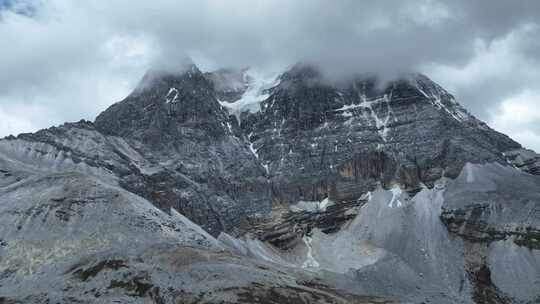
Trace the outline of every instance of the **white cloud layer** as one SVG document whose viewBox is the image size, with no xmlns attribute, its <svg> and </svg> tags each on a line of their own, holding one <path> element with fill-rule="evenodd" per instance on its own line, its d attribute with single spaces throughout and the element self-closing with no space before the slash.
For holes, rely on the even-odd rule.
<svg viewBox="0 0 540 304">
<path fill-rule="evenodd" d="M 501 131 L 506 134 L 512 134 L 513 138 L 519 142 L 525 143 L 529 143 L 530 148 L 540 152 L 540 111 L 538 110 L 540 98 L 540 91 L 531 91 L 527 90 L 518 95 L 512 97 L 505 100 L 500 107 L 495 115 L 492 123 L 493 127 Z"/>
<path fill-rule="evenodd" d="M 31 131 L 67 121 L 92 118 L 109 105 L 126 96 L 148 67 L 156 65 L 173 65 L 187 54 L 208 69 L 226 66 L 256 66 L 262 69 L 269 69 L 301 61 L 315 61 L 329 73 L 337 76 L 361 72 L 393 77 L 407 71 L 422 71 L 447 88 L 476 115 L 530 147 L 540 148 L 540 118 L 535 113 L 525 124 L 520 117 L 510 115 L 516 105 L 538 114 L 538 84 L 540 80 L 540 1 L 532 0 L 513 1 L 501 0 L 421 0 L 407 1 L 395 0 L 377 1 L 347 0 L 330 2 L 325 0 L 227 0 L 139 1 L 125 0 L 91 1 L 59 0 L 0 0 L 0 81 L 0 136 Z"/>
</svg>

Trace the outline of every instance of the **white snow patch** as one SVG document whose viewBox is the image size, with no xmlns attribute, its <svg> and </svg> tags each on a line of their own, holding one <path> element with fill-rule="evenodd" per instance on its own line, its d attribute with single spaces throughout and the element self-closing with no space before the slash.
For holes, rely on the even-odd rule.
<svg viewBox="0 0 540 304">
<path fill-rule="evenodd" d="M 340 112 L 343 117 L 349 118 L 353 116 L 352 112 L 351 110 L 359 108 L 360 109 L 368 109 L 371 117 L 374 121 L 379 134 L 384 142 L 386 143 L 389 131 L 388 124 L 390 120 L 391 114 L 390 102 L 391 98 L 387 93 L 383 96 L 372 100 L 368 100 L 364 95 L 360 96 L 362 102 L 358 104 L 345 105 L 334 111 L 336 112 Z M 379 117 L 373 108 L 373 105 L 386 101 L 388 109 L 386 117 L 383 120 Z M 349 125 L 352 122 L 348 120 L 349 121 L 344 122 Z"/>
<path fill-rule="evenodd" d="M 319 203 L 318 208 L 321 211 L 326 211 L 326 208 L 334 203 L 327 197 L 322 201 Z"/>
<path fill-rule="evenodd" d="M 368 202 L 372 200 L 373 196 L 372 192 L 370 191 L 368 191 L 368 192 L 362 195 L 358 200 L 367 200 Z"/>
<path fill-rule="evenodd" d="M 258 150 L 254 148 L 254 144 L 255 143 L 251 142 L 251 138 L 253 134 L 253 132 L 252 132 L 248 134 L 247 138 L 250 143 L 249 147 L 250 149 L 250 150 L 257 159 L 259 159 Z"/>
<path fill-rule="evenodd" d="M 353 115 L 352 113 L 348 111 L 345 111 L 341 113 L 341 117 L 342 116 L 346 118 L 349 118 L 353 116 Z"/>
<path fill-rule="evenodd" d="M 390 191 L 392 192 L 392 198 L 388 205 L 388 207 L 392 208 L 397 207 L 402 207 L 402 203 L 399 199 L 402 193 L 402 191 L 399 185 L 395 185 Z"/>
<path fill-rule="evenodd" d="M 230 134 L 233 134 L 232 126 L 230 122 L 228 121 L 227 120 L 226 125 L 228 130 Z"/>
<path fill-rule="evenodd" d="M 240 117 L 241 113 L 246 112 L 255 113 L 261 110 L 260 104 L 269 97 L 269 94 L 265 91 L 279 84 L 279 79 L 276 74 L 269 77 L 252 70 L 248 70 L 246 73 L 247 88 L 246 90 L 240 99 L 234 102 L 219 101 L 220 104 L 227 109 L 230 114 L 234 115 L 240 124 Z"/>
<path fill-rule="evenodd" d="M 304 211 L 311 212 L 324 212 L 328 206 L 330 206 L 334 204 L 335 203 L 328 198 L 326 198 L 319 202 L 317 201 L 299 201 L 299 202 L 295 204 L 290 206 L 289 209 L 293 212 L 300 212 Z"/>
<path fill-rule="evenodd" d="M 175 88 L 170 88 L 167 94 L 165 99 L 167 104 L 176 104 L 178 101 L 179 91 Z"/>
<path fill-rule="evenodd" d="M 259 159 L 259 156 L 256 149 L 254 148 L 254 144 L 252 143 L 251 142 L 249 146 L 250 150 L 257 159 Z"/>
<path fill-rule="evenodd" d="M 374 110 L 371 110 L 371 114 L 373 119 L 375 120 L 377 129 L 378 129 L 379 134 L 385 143 L 387 140 L 388 133 L 389 131 L 388 124 L 390 117 L 389 113 L 387 116 L 384 120 L 381 120 L 377 115 Z"/>
<path fill-rule="evenodd" d="M 311 244 L 312 240 L 312 238 L 306 235 L 302 239 L 305 244 L 307 248 L 307 250 L 306 259 L 302 265 L 302 268 L 318 268 L 321 266 L 320 265 L 313 256 L 313 249 Z"/>
</svg>

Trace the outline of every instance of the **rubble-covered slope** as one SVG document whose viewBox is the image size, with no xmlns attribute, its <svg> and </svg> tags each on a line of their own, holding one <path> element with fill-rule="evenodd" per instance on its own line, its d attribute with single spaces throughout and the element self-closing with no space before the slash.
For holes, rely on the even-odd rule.
<svg viewBox="0 0 540 304">
<path fill-rule="evenodd" d="M 234 241 L 224 235 L 219 237 L 223 243 L 249 256 L 283 265 L 292 265 L 320 273 L 331 272 L 349 277 L 347 287 L 361 293 L 368 292 L 373 295 L 397 297 L 406 302 L 417 303 L 536 303 L 540 296 L 540 253 L 538 249 L 540 221 L 540 178 L 497 163 L 478 165 L 468 163 L 456 179 L 440 178 L 432 189 L 425 187 L 418 193 L 411 195 L 395 187 L 389 190 L 378 189 L 364 196 L 367 201 L 348 209 L 358 214 L 338 231 L 329 231 L 317 226 L 318 219 L 327 218 L 329 207 L 300 212 L 292 208 L 291 213 L 301 217 L 287 216 L 267 230 L 270 236 L 282 236 L 284 231 L 294 230 L 302 238 L 297 242 L 284 242 L 278 237 L 269 239 L 273 247 L 250 238 Z M 313 225 L 304 225 L 306 219 L 313 219 Z M 339 202 L 331 210 L 339 210 Z"/>
<path fill-rule="evenodd" d="M 223 244 L 173 209 L 168 215 L 146 200 L 117 186 L 111 185 L 84 173 L 45 173 L 0 154 L 0 169 L 11 174 L 0 176 L 0 267 L 0 302 L 7 303 L 262 303 L 390 303 L 377 297 L 361 296 L 356 293 L 341 291 L 319 279 L 311 273 L 288 269 L 232 254 Z"/>
</svg>

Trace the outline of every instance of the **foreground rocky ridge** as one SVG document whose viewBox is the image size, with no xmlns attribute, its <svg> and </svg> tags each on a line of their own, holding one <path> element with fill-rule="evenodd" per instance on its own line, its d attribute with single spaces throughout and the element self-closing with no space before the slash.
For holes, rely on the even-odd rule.
<svg viewBox="0 0 540 304">
<path fill-rule="evenodd" d="M 106 183 L 88 174 L 76 172 L 52 173 L 30 163 L 24 163 L 2 154 L 0 160 L 2 170 L 0 196 L 0 302 L 5 303 L 266 303 L 391 303 L 386 300 L 337 289 L 331 281 L 300 270 L 293 270 L 266 262 L 233 254 L 220 242 L 173 209 L 167 214 L 143 198 L 110 183 Z"/>
<path fill-rule="evenodd" d="M 1 234 L 0 289 L 12 299 L 34 303 L 44 296 L 61 301 L 151 300 L 157 303 L 172 303 L 182 298 L 187 303 L 280 303 L 285 301 L 312 303 L 368 303 L 392 299 L 405 302 L 470 303 L 532 303 L 540 297 L 539 215 L 540 205 L 538 155 L 492 129 L 468 113 L 446 91 L 423 75 L 414 75 L 382 86 L 373 78 L 359 77 L 352 81 L 331 82 L 310 65 L 297 65 L 277 77 L 262 77 L 247 70 L 223 70 L 204 74 L 191 64 L 182 73 L 148 72 L 133 93 L 98 116 L 95 122 L 82 121 L 0 140 L 0 214 L 7 224 Z M 18 257 L 21 251 L 33 252 L 24 258 Z M 23 265 L 35 265 L 22 273 Z M 246 276 L 233 276 L 245 270 Z M 31 238 L 27 243 L 14 240 Z"/>
</svg>

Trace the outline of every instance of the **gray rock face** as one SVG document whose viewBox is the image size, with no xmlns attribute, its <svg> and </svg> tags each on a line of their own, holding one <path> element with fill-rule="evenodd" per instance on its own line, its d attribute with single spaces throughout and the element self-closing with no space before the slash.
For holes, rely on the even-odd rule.
<svg viewBox="0 0 540 304">
<path fill-rule="evenodd" d="M 95 122 L 81 121 L 0 140 L 0 221 L 0 285 L 0 302 L 110 302 L 205 303 L 374 303 L 390 298 L 409 303 L 533 303 L 539 298 L 540 202 L 537 155 L 472 116 L 455 101 L 454 97 L 422 74 L 385 84 L 366 76 L 336 83 L 325 78 L 315 67 L 299 64 L 277 77 L 262 77 L 248 70 L 223 70 L 203 74 L 193 65 L 187 65 L 181 73 L 149 71 L 133 93 L 98 116 Z"/>
<path fill-rule="evenodd" d="M 238 133 L 234 121 L 217 101 L 213 86 L 195 66 L 190 66 L 185 74 L 177 75 L 156 73 L 156 75 L 148 74 L 136 91 L 121 102 L 112 106 L 96 118 L 95 127 L 103 134 L 121 137 L 153 166 L 159 168 L 150 174 L 135 172 L 122 178 L 121 185 L 131 191 L 149 199 L 158 207 L 167 210 L 172 206 L 214 234 L 224 231 L 241 231 L 247 215 L 267 212 L 270 208 L 270 197 L 269 186 L 263 169 L 248 148 L 248 143 Z"/>
<path fill-rule="evenodd" d="M 239 70 L 233 69 L 222 69 L 217 71 L 212 72 L 205 75 L 212 83 L 218 99 L 226 101 L 233 102 L 241 98 L 242 96 L 249 87 L 249 77 L 247 73 L 248 69 Z"/>
<path fill-rule="evenodd" d="M 258 239 L 271 244 L 275 247 L 285 250 L 291 249 L 301 241 L 303 236 L 311 233 L 312 230 L 319 229 L 324 233 L 329 234 L 339 231 L 343 225 L 349 222 L 356 217 L 358 213 L 358 209 L 367 202 L 363 199 L 352 201 L 342 202 L 328 206 L 323 209 L 313 210 L 290 210 L 290 208 L 285 208 L 280 210 L 276 208 L 272 211 L 272 216 L 254 226 L 250 232 L 256 234 Z M 308 203 L 319 203 L 317 202 L 305 202 Z"/>
<path fill-rule="evenodd" d="M 313 233 L 322 242 L 317 253 L 316 244 L 306 259 L 315 257 L 318 265 L 325 265 L 334 271 L 349 267 L 358 268 L 359 280 L 368 285 L 371 292 L 377 290 L 386 295 L 398 293 L 408 294 L 412 288 L 411 299 L 420 301 L 414 293 L 430 297 L 434 290 L 445 290 L 446 299 L 435 296 L 437 302 L 473 301 L 477 303 L 508 303 L 516 301 L 533 302 L 540 294 L 519 286 L 537 284 L 539 272 L 535 266 L 520 275 L 494 260 L 493 256 L 510 258 L 512 249 L 523 253 L 510 263 L 537 265 L 539 207 L 538 179 L 500 165 L 508 162 L 528 173 L 536 173 L 537 154 L 524 150 L 508 137 L 495 131 L 468 113 L 443 89 L 420 74 L 381 87 L 372 79 L 361 79 L 346 84 L 329 82 L 312 67 L 299 65 L 281 76 L 278 84 L 267 91 L 269 97 L 261 102 L 261 112 L 241 114 L 241 127 L 247 135 L 259 159 L 269 172 L 274 200 L 286 206 L 301 201 L 319 201 L 327 197 L 339 203 L 357 199 L 380 184 L 388 188 L 396 184 L 414 196 L 414 206 L 424 206 L 398 218 L 392 212 L 382 219 L 380 209 L 370 215 L 362 208 L 356 222 L 369 231 L 335 236 L 331 233 L 311 232 L 324 212 L 308 216 L 284 216 L 274 211 L 271 223 L 259 238 L 294 252 L 303 245 L 298 242 Z M 458 181 L 475 165 L 463 166 L 467 163 L 493 164 L 480 169 L 492 179 L 497 178 L 498 187 L 480 189 L 482 200 Z M 442 209 L 429 211 L 430 199 L 421 198 L 427 194 L 416 194 L 423 185 L 432 188 L 441 177 L 457 179 L 438 203 Z M 360 239 L 359 246 L 374 253 L 367 255 L 352 249 L 353 255 L 338 258 L 337 247 L 344 250 Z M 510 282 L 500 273 L 510 273 L 519 283 L 509 288 Z M 384 269 L 401 269 L 401 275 L 389 277 Z M 426 261 L 415 260 L 416 255 L 425 255 L 432 267 L 425 267 Z M 399 222 L 403 226 L 415 225 L 409 231 L 399 232 Z M 338 259 L 353 261 L 349 266 L 340 265 Z M 452 241 L 454 235 L 460 236 L 464 243 Z M 521 203 L 509 198 L 512 191 Z M 384 258 L 372 265 L 382 251 Z M 463 204 L 458 208 L 449 207 L 456 202 Z M 340 214 L 330 221 L 339 222 Z M 527 256 L 525 247 L 534 252 Z M 455 200 L 454 193 L 464 193 Z M 407 286 L 404 281 L 421 286 Z M 405 243 L 416 244 L 410 249 Z M 430 220 L 425 222 L 428 213 Z"/>
<path fill-rule="evenodd" d="M 338 202 L 354 200 L 380 183 L 387 186 L 400 182 L 408 191 L 416 191 L 422 183 L 430 185 L 444 174 L 451 177 L 456 177 L 465 162 L 506 162 L 503 152 L 520 148 L 519 144 L 492 130 L 469 114 L 456 103 L 451 95 L 425 77 L 418 75 L 389 84 L 384 88 L 371 79 L 331 84 L 314 67 L 298 65 L 280 76 L 278 82 L 254 92 L 250 86 L 259 83 L 243 71 L 225 70 L 204 74 L 191 64 L 180 74 L 152 71 L 147 74 L 133 93 L 98 116 L 94 124 L 84 121 L 27 134 L 3 142 L 4 146 L 15 146 L 38 158 L 59 162 L 61 166 L 76 167 L 96 171 L 95 176 L 108 176 L 124 188 L 148 199 L 156 206 L 167 212 L 173 207 L 215 235 L 222 231 L 238 235 L 248 230 L 261 216 L 270 212 L 272 203 L 294 204 L 298 201 L 320 201 L 326 197 Z M 242 104 L 236 106 L 238 95 Z"/>
<path fill-rule="evenodd" d="M 330 84 L 312 67 L 299 65 L 281 76 L 279 85 L 270 90 L 270 95 L 262 104 L 262 112 L 254 114 L 245 113 L 241 126 L 249 137 L 262 163 L 269 167 L 275 200 L 291 203 L 301 200 L 320 200 L 328 196 L 335 201 L 356 199 L 363 193 L 372 189 L 378 181 L 390 186 L 393 182 L 400 182 L 408 189 L 417 189 L 421 183 L 431 185 L 444 174 L 455 178 L 465 163 L 505 162 L 502 153 L 521 146 L 505 136 L 494 131 L 465 111 L 451 95 L 422 75 L 412 75 L 410 79 L 393 82 L 381 88 L 375 80 L 357 80 L 343 84 Z"/>
<path fill-rule="evenodd" d="M 533 249 L 540 249 L 540 234 L 538 230 L 540 226 L 540 192 L 540 180 L 534 176 L 525 174 L 521 171 L 508 167 L 497 165 L 483 166 L 467 164 L 462 174 L 452 184 L 453 195 L 447 197 L 446 204 L 440 217 L 453 233 L 458 234 L 470 242 L 476 242 L 489 243 L 502 240 L 512 239 L 516 244 Z"/>
<path fill-rule="evenodd" d="M 531 150 L 523 149 L 518 149 L 505 152 L 505 156 L 508 162 L 513 165 L 522 170 L 531 174 L 540 175 L 540 155 Z"/>
</svg>

